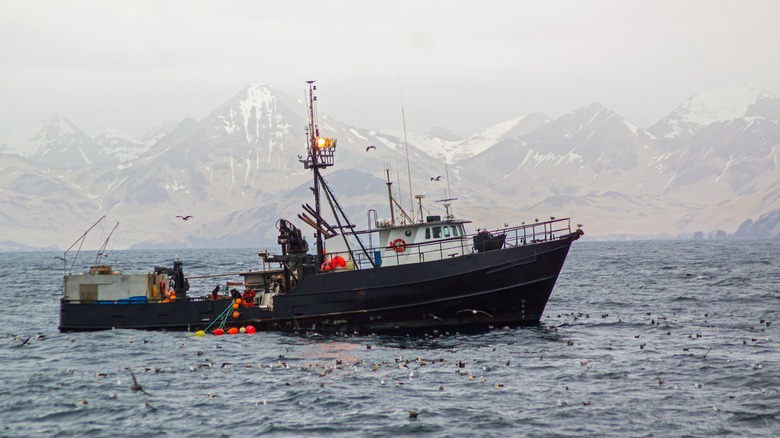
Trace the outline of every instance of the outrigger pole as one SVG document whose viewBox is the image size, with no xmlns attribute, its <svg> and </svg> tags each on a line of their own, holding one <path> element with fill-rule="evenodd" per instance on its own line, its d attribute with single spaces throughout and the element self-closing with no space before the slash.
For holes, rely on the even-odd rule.
<svg viewBox="0 0 780 438">
<path fill-rule="evenodd" d="M 79 247 L 69 270 L 66 275 L 70 275 L 71 274 L 77 258 L 83 245 L 85 239 L 88 233 L 103 220 L 106 216 L 104 215 L 99 219 L 76 240 L 64 253 L 62 258 L 66 269 L 67 269 L 67 260 L 66 262 L 68 252 L 72 249 L 75 245 L 80 243 Z"/>
<path fill-rule="evenodd" d="M 114 231 L 118 228 L 119 224 L 119 222 L 116 223 L 116 224 L 108 235 L 103 244 L 100 248 L 96 256 L 95 266 L 96 264 L 96 266 L 100 263 L 100 259 L 105 256 L 105 250 Z"/>
</svg>

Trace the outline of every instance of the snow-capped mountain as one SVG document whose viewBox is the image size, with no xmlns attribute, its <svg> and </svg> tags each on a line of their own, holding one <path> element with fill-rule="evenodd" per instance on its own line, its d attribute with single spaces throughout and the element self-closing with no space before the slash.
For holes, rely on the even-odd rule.
<svg viewBox="0 0 780 438">
<path fill-rule="evenodd" d="M 102 163 L 107 161 L 107 157 L 102 154 L 97 143 L 63 115 L 55 115 L 11 134 L 0 140 L 0 152 L 20 156 L 35 162 L 54 167 L 65 168 L 76 168 L 87 164 Z"/>
<path fill-rule="evenodd" d="M 694 95 L 680 105 L 668 115 L 648 129 L 651 134 L 661 139 L 676 139 L 685 140 L 691 138 L 704 127 L 717 122 L 725 122 L 744 117 L 769 117 L 777 120 L 780 113 L 780 101 L 752 84 L 720 89 Z"/>
<path fill-rule="evenodd" d="M 0 152 L 19 156 L 35 162 L 58 168 L 75 169 L 96 164 L 123 163 L 136 160 L 145 153 L 162 137 L 168 134 L 173 128 L 170 123 L 158 125 L 140 139 L 116 128 L 106 128 L 92 137 L 88 135 L 63 115 L 56 115 L 14 132 L 0 140 Z"/>
<path fill-rule="evenodd" d="M 393 130 L 383 130 L 379 133 L 389 140 L 403 145 L 405 138 L 411 144 L 434 158 L 442 160 L 446 159 L 448 163 L 455 163 L 466 160 L 505 140 L 513 140 L 521 137 L 540 128 L 551 121 L 548 117 L 538 112 L 520 116 L 489 126 L 462 140 L 449 140 L 430 134 L 405 133 Z"/>
<path fill-rule="evenodd" d="M 115 128 L 106 128 L 94 136 L 93 140 L 97 143 L 101 155 L 107 157 L 111 157 L 118 162 L 126 162 L 135 160 L 145 153 L 150 149 L 151 145 L 146 143 L 132 135 Z"/>
<path fill-rule="evenodd" d="M 448 187 L 459 200 L 453 206 L 456 216 L 474 220 L 473 228 L 486 228 L 549 216 L 566 217 L 585 224 L 589 237 L 658 236 L 690 236 L 696 231 L 757 235 L 776 232 L 780 208 L 777 184 L 780 179 L 780 129 L 775 115 L 777 99 L 759 90 L 737 108 L 683 104 L 690 111 L 671 114 L 654 126 L 688 126 L 687 135 L 666 136 L 646 132 L 598 102 L 575 110 L 553 121 L 537 113 L 498 123 L 461 140 L 408 133 L 411 179 L 406 175 L 406 148 L 402 133 L 359 129 L 320 113 L 319 128 L 323 136 L 337 137 L 336 166 L 323 172 L 356 225 L 365 226 L 366 210 L 375 209 L 382 218 L 387 212 L 387 177 L 392 180 L 391 191 L 407 210 L 417 203 L 411 195 L 426 193 L 424 208 L 432 214 L 443 214 L 439 202 Z M 0 248 L 66 247 L 101 214 L 122 219 L 123 244 L 147 247 L 216 246 L 274 246 L 276 219 L 283 217 L 294 220 L 303 203 L 310 202 L 311 177 L 298 160 L 306 149 L 306 105 L 265 85 L 250 85 L 201 120 L 187 119 L 155 129 L 140 139 L 112 130 L 91 138 L 61 116 L 0 142 L 0 224 L 3 230 Z M 174 217 L 187 213 L 196 217 L 185 223 Z M 700 95 L 728 95 L 724 90 Z"/>
<path fill-rule="evenodd" d="M 638 128 L 601 104 L 594 103 L 565 115 L 518 139 L 505 139 L 464 163 L 460 176 L 467 180 L 479 180 L 494 187 L 497 191 L 521 198 L 537 199 L 542 196 L 565 193 L 572 195 L 581 195 L 597 191 L 628 190 L 632 193 L 644 191 L 643 187 L 658 179 L 654 171 L 646 165 L 651 159 L 651 153 Z"/>
<path fill-rule="evenodd" d="M 445 150 L 448 160 L 454 162 L 459 162 L 477 155 L 491 147 L 504 141 L 518 139 L 529 133 L 536 131 L 552 121 L 550 118 L 540 113 L 533 113 L 513 118 L 497 124 L 490 126 L 475 133 L 464 140 L 453 145 Z"/>
<path fill-rule="evenodd" d="M 735 196 L 750 194 L 780 180 L 780 147 L 780 122 L 759 117 L 747 117 L 712 123 L 702 129 L 690 139 L 680 144 L 675 152 L 664 155 L 660 160 L 663 169 L 669 176 L 669 181 L 665 186 L 665 193 L 675 193 L 679 196 L 694 197 L 704 201 L 715 202 Z"/>
</svg>

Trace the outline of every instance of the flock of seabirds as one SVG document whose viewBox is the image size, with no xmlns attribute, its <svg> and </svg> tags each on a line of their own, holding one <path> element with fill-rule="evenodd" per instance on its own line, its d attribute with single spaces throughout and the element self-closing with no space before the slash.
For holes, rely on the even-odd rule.
<svg viewBox="0 0 780 438">
<path fill-rule="evenodd" d="M 460 350 L 457 346 L 444 350 L 437 350 L 443 353 L 434 358 L 417 357 L 413 358 L 397 357 L 392 360 L 369 361 L 353 356 L 349 360 L 337 359 L 298 363 L 298 358 L 287 358 L 281 354 L 275 363 L 247 363 L 235 368 L 232 362 L 219 363 L 206 357 L 203 350 L 196 350 L 197 362 L 189 366 L 190 371 L 199 372 L 215 369 L 225 372 L 235 371 L 239 368 L 257 368 L 271 371 L 288 370 L 304 372 L 322 379 L 334 373 L 365 372 L 377 373 L 380 385 L 387 385 L 390 380 L 395 387 L 401 387 L 412 382 L 428 368 L 453 368 L 462 379 L 488 385 L 496 390 L 504 390 L 505 384 L 490 377 L 490 372 L 501 367 L 509 367 L 513 365 L 509 359 L 491 364 L 477 364 L 457 358 L 446 359 L 445 355 L 456 355 Z M 557 332 L 558 328 L 584 323 L 591 315 L 583 313 L 558 314 L 556 319 L 565 321 L 556 325 L 545 325 L 545 329 Z M 681 349 L 692 358 L 706 359 L 711 351 L 711 346 L 702 354 L 695 351 L 705 349 L 697 339 L 704 337 L 699 333 L 686 335 L 690 342 Z M 133 369 L 126 367 L 120 370 L 130 376 L 129 392 L 155 398 L 140 382 Z M 646 348 L 649 342 L 653 342 L 652 349 L 663 352 L 662 344 L 636 333 L 631 344 L 641 350 Z M 674 317 L 647 312 L 651 325 L 670 327 Z M 19 335 L 12 335 L 17 347 L 28 347 L 36 345 L 29 342 L 33 336 L 24 339 Z M 425 334 L 425 340 L 436 342 L 436 337 L 447 337 L 457 333 L 435 331 L 431 334 Z M 574 401 L 557 400 L 557 406 L 575 404 L 590 406 L 593 401 L 587 399 Z M 763 318 L 758 324 L 751 327 L 754 332 L 761 333 L 773 323 Z M 578 365 L 586 370 L 598 365 L 598 359 L 579 360 Z M 742 340 L 742 345 L 763 342 L 757 333 L 756 337 Z M 136 371 L 159 373 L 161 368 L 141 367 Z M 602 314 L 599 319 L 612 319 L 616 322 L 622 322 L 621 317 Z M 411 408 L 408 412 L 410 419 L 416 420 L 420 412 Z M 576 349 L 579 344 L 568 339 L 565 343 L 566 348 Z M 99 371 L 93 375 L 100 379 L 108 377 L 111 373 Z M 81 398 L 74 403 L 79 406 L 89 405 L 88 399 Z M 35 341 L 45 341 L 46 335 L 39 333 L 34 336 Z M 656 377 L 658 386 L 668 384 L 663 377 Z M 612 351 L 618 348 L 611 341 L 605 349 Z M 298 379 L 291 377 L 284 385 L 291 386 Z M 113 392 L 106 395 L 110 399 L 116 399 L 120 395 Z M 209 393 L 203 394 L 208 398 L 217 398 L 219 394 Z M 437 391 L 447 391 L 442 381 L 438 386 Z M 325 387 L 327 380 L 319 380 L 318 387 Z M 673 336 L 671 330 L 657 336 Z M 323 336 L 312 332 L 309 337 L 315 338 Z M 702 383 L 694 383 L 694 388 L 702 388 Z M 365 349 L 372 350 L 372 344 L 365 344 Z M 185 343 L 180 341 L 178 348 L 185 348 Z M 215 344 L 216 351 L 223 348 L 220 344 Z M 267 400 L 254 402 L 265 405 Z M 148 339 L 143 339 L 143 344 L 151 343 Z M 538 360 L 543 361 L 546 356 L 540 355 Z M 570 391 L 569 386 L 564 386 L 563 391 Z M 727 398 L 734 399 L 736 395 L 730 394 Z M 750 388 L 759 391 L 766 391 L 761 388 Z M 706 324 L 709 314 L 704 314 Z M 129 342 L 135 342 L 134 336 Z"/>
</svg>

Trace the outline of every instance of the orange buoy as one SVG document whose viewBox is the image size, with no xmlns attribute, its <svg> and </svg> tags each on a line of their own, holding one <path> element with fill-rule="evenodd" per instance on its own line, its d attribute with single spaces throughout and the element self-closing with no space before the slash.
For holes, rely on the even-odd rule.
<svg viewBox="0 0 780 438">
<path fill-rule="evenodd" d="M 234 317 L 232 318 L 238 319 L 240 315 L 240 312 L 236 311 L 234 311 L 232 315 Z"/>
<path fill-rule="evenodd" d="M 345 259 L 341 256 L 338 256 L 333 259 L 332 263 L 338 267 L 346 267 L 346 263 Z"/>
<path fill-rule="evenodd" d="M 235 303 L 236 304 L 240 305 L 242 303 L 242 299 L 240 298 L 236 298 Z"/>
<path fill-rule="evenodd" d="M 233 304 L 233 309 L 237 309 L 239 308 L 239 304 L 237 302 Z"/>
<path fill-rule="evenodd" d="M 214 330 L 213 333 L 215 336 L 220 336 L 225 334 L 224 329 L 220 328 L 218 328 Z"/>
<path fill-rule="evenodd" d="M 176 296 L 175 294 L 171 294 L 169 298 L 171 301 L 175 301 L 176 300 Z"/>
<path fill-rule="evenodd" d="M 246 328 L 246 333 L 249 334 L 255 334 L 256 332 L 256 330 L 254 326 L 250 325 L 249 324 Z"/>
<path fill-rule="evenodd" d="M 229 335 L 234 335 L 238 333 L 239 331 L 239 329 L 235 327 L 233 327 L 229 329 L 228 332 Z"/>
</svg>

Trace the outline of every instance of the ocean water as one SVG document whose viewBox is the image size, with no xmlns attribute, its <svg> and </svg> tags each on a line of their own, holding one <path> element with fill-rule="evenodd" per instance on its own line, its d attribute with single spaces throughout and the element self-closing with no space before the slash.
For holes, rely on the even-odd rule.
<svg viewBox="0 0 780 438">
<path fill-rule="evenodd" d="M 419 336 L 305 336 L 273 333 L 197 338 L 188 333 L 125 331 L 59 334 L 57 330 L 62 264 L 58 253 L 0 253 L 0 292 L 4 305 L 0 322 L 0 436 L 396 436 L 400 435 L 451 436 L 779 436 L 780 428 L 780 241 L 686 241 L 588 242 L 586 238 L 575 243 L 539 327 Z M 148 271 L 153 265 L 169 265 L 177 254 L 182 258 L 186 275 L 241 271 L 257 264 L 256 250 L 119 251 L 109 254 L 109 264 L 124 271 Z M 215 281 L 193 282 L 193 293 L 209 292 Z M 145 391 L 132 391 L 131 371 Z"/>
</svg>

